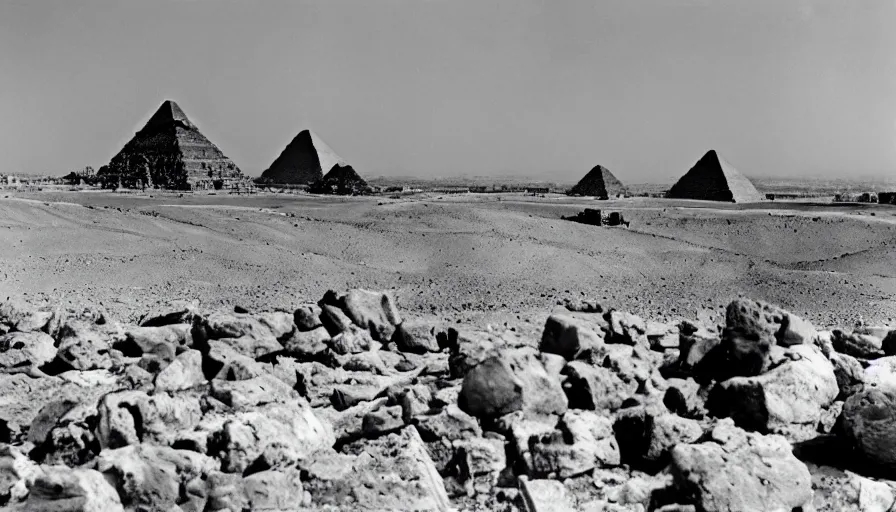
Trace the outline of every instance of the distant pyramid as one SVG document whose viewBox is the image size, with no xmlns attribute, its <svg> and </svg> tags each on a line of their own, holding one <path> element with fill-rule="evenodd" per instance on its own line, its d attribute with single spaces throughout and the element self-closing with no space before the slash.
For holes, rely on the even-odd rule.
<svg viewBox="0 0 896 512">
<path fill-rule="evenodd" d="M 761 201 L 763 197 L 749 180 L 729 163 L 718 155 L 715 150 L 710 150 L 667 192 L 667 197 L 672 198 L 692 199 L 733 202 L 740 203 Z"/>
<path fill-rule="evenodd" d="M 595 196 L 601 199 L 606 199 L 612 196 L 624 195 L 628 193 L 626 188 L 622 184 L 610 171 L 601 165 L 597 165 L 590 171 L 571 189 L 567 193 L 568 195 Z"/>
<path fill-rule="evenodd" d="M 108 164 L 99 170 L 98 175 L 105 186 L 152 186 L 171 189 L 212 188 L 217 180 L 222 186 L 242 178 L 241 170 L 203 135 L 174 101 L 166 100 L 143 127 Z"/>
<path fill-rule="evenodd" d="M 314 133 L 309 130 L 303 130 L 290 142 L 268 169 L 263 172 L 261 176 L 262 180 L 270 183 L 287 184 L 310 184 L 322 179 L 325 172 L 329 172 L 335 165 L 347 166 L 346 162 L 342 159 Z"/>
<path fill-rule="evenodd" d="M 351 166 L 336 164 L 322 179 L 315 182 L 309 187 L 309 191 L 313 193 L 344 195 L 362 195 L 370 192 L 371 190 L 366 181 L 360 177 L 357 173 Z"/>
</svg>

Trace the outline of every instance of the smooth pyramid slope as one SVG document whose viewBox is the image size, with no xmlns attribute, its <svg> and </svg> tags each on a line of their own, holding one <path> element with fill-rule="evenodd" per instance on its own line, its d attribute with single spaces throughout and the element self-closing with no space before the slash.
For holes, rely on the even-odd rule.
<svg viewBox="0 0 896 512">
<path fill-rule="evenodd" d="M 310 184 L 322 179 L 325 173 L 333 169 L 336 165 L 345 166 L 349 165 L 313 132 L 309 130 L 303 130 L 290 142 L 268 169 L 261 174 L 262 179 L 271 183 L 284 184 Z"/>
<path fill-rule="evenodd" d="M 710 150 L 666 193 L 668 198 L 693 199 L 741 203 L 762 201 L 763 197 L 748 178 L 742 174 L 723 158 L 719 156 L 715 150 Z"/>
<path fill-rule="evenodd" d="M 568 191 L 568 195 L 593 196 L 603 199 L 606 199 L 611 196 L 623 195 L 627 194 L 627 190 L 621 182 L 607 169 L 601 165 L 597 165 L 578 182 L 573 188 Z"/>
<path fill-rule="evenodd" d="M 212 188 L 216 180 L 225 184 L 242 179 L 241 170 L 201 133 L 174 101 L 167 99 L 117 155 L 98 173 L 106 184 L 121 184 L 126 187 L 145 186 L 174 189 Z"/>
</svg>

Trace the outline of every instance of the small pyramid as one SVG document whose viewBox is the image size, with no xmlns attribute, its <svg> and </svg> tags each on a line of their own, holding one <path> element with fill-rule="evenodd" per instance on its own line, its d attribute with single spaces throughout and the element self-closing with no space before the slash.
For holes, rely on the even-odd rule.
<svg viewBox="0 0 896 512">
<path fill-rule="evenodd" d="M 309 130 L 303 130 L 294 138 L 261 176 L 262 180 L 270 183 L 283 184 L 310 184 L 322 179 L 325 173 L 333 169 L 336 165 L 347 166 L 346 162 L 342 159 L 314 133 Z"/>
<path fill-rule="evenodd" d="M 313 193 L 344 195 L 361 195 L 369 193 L 371 189 L 365 180 L 359 176 L 352 166 L 336 164 L 322 179 L 315 182 L 309 187 L 309 191 Z"/>
<path fill-rule="evenodd" d="M 675 198 L 733 202 L 737 203 L 762 201 L 763 197 L 749 180 L 729 163 L 717 154 L 716 150 L 709 150 L 668 192 L 666 197 Z"/>
<path fill-rule="evenodd" d="M 121 186 L 130 187 L 146 186 L 181 190 L 210 188 L 241 180 L 243 176 L 239 168 L 203 135 L 174 101 L 165 100 L 144 126 L 112 159 L 108 165 L 102 167 L 97 174 L 104 186 L 109 187 Z"/>
<path fill-rule="evenodd" d="M 594 196 L 600 199 L 607 199 L 612 196 L 625 195 L 629 192 L 618 179 L 607 169 L 601 165 L 597 165 L 590 171 L 571 189 L 566 193 L 569 195 L 590 196 Z"/>
</svg>

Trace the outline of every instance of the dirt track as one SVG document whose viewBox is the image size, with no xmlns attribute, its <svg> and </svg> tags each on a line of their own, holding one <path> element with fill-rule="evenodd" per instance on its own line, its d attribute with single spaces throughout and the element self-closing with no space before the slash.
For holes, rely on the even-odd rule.
<svg viewBox="0 0 896 512">
<path fill-rule="evenodd" d="M 716 311 L 740 294 L 776 303 L 825 327 L 865 323 L 893 325 L 896 320 L 896 209 L 888 207 L 861 208 L 771 202 L 745 208 L 696 202 L 636 199 L 597 203 L 593 200 L 490 195 L 434 196 L 403 200 L 376 198 L 329 199 L 304 196 L 224 196 L 130 195 L 90 192 L 0 193 L 0 294 L 54 301 L 100 302 L 117 316 L 131 318 L 159 299 L 198 298 L 207 305 L 241 305 L 251 308 L 291 307 L 300 302 L 319 299 L 327 289 L 358 287 L 395 290 L 402 309 L 412 314 L 435 315 L 448 321 L 481 319 L 539 333 L 544 315 L 559 299 L 582 296 L 655 318 L 695 317 L 701 308 Z M 601 228 L 562 221 L 560 215 L 594 207 L 623 210 L 632 228 Z"/>
</svg>

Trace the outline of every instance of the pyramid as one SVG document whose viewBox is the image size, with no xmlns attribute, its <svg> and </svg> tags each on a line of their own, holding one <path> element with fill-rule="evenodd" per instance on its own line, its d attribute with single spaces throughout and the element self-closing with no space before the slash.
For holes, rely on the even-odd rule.
<svg viewBox="0 0 896 512">
<path fill-rule="evenodd" d="M 309 191 L 313 193 L 344 195 L 362 195 L 370 192 L 371 190 L 366 181 L 358 175 L 356 171 L 349 165 L 344 165 L 336 164 L 322 179 L 310 184 Z"/>
<path fill-rule="evenodd" d="M 761 201 L 763 197 L 749 180 L 729 163 L 717 154 L 716 150 L 709 150 L 668 192 L 666 196 L 672 198 L 692 199 L 733 202 L 739 203 Z"/>
<path fill-rule="evenodd" d="M 314 133 L 309 130 L 303 130 L 290 142 L 268 169 L 263 172 L 261 176 L 262 181 L 279 184 L 310 184 L 323 178 L 325 172 L 329 172 L 336 165 L 347 166 L 346 162 L 342 159 Z"/>
<path fill-rule="evenodd" d="M 594 196 L 602 199 L 606 199 L 611 196 L 623 195 L 627 194 L 627 190 L 617 178 L 607 169 L 601 165 L 597 165 L 590 171 L 571 189 L 566 193 L 569 195 L 590 196 Z"/>
<path fill-rule="evenodd" d="M 150 186 L 172 189 L 198 189 L 214 187 L 216 181 L 222 186 L 240 180 L 243 176 L 239 168 L 203 135 L 174 101 L 166 100 L 118 154 L 114 156 L 108 165 L 101 168 L 98 173 L 104 186 L 123 186 L 127 187 Z"/>
</svg>

